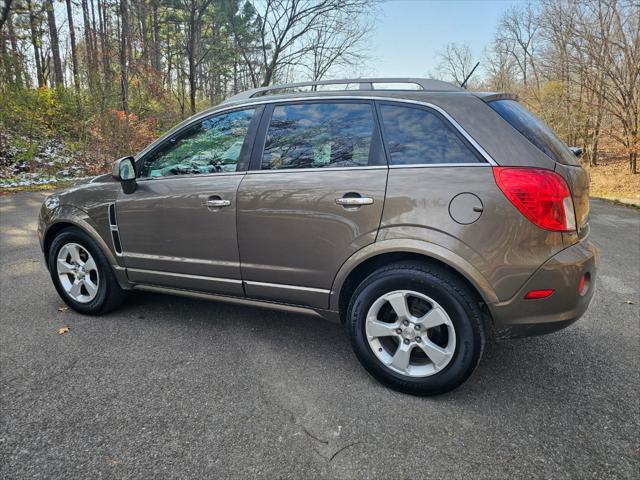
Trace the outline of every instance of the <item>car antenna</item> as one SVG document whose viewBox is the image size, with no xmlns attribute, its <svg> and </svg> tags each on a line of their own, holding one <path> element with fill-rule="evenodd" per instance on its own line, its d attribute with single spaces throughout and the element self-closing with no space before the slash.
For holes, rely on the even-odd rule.
<svg viewBox="0 0 640 480">
<path fill-rule="evenodd" d="M 467 82 L 472 75 L 475 71 L 478 66 L 479 66 L 480 62 L 478 61 L 471 71 L 460 85 L 461 88 L 466 88 L 466 86 Z"/>
</svg>

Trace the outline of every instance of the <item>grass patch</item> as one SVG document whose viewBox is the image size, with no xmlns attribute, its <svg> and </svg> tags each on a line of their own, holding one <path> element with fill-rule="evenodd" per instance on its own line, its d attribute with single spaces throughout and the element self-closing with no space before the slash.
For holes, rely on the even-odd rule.
<svg viewBox="0 0 640 480">
<path fill-rule="evenodd" d="M 630 173 L 628 159 L 619 157 L 610 157 L 602 159 L 596 167 L 585 167 L 589 173 L 591 181 L 590 190 L 591 196 L 614 200 L 618 200 L 622 199 L 635 202 L 640 203 L 640 174 L 635 174 Z"/>
</svg>

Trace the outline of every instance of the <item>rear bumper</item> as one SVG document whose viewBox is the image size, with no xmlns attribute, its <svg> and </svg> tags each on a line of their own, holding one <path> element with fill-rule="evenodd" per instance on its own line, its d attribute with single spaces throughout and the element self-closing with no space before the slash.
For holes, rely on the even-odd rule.
<svg viewBox="0 0 640 480">
<path fill-rule="evenodd" d="M 495 333 L 498 338 L 507 338 L 522 337 L 546 334 L 565 328 L 580 318 L 588 308 L 595 291 L 595 283 L 599 262 L 599 254 L 595 246 L 590 241 L 582 241 L 563 250 L 551 258 L 536 271 L 519 291 L 508 301 L 488 305 L 493 318 Z M 534 300 L 524 299 L 527 292 L 540 289 L 553 289 L 554 293 L 547 298 Z M 582 295 L 578 292 L 581 279 L 584 274 L 589 274 L 590 278 L 586 283 L 587 288 Z"/>
</svg>

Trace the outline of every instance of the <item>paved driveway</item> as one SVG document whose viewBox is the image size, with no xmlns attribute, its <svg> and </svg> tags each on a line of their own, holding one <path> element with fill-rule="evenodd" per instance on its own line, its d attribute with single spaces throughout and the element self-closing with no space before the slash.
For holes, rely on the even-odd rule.
<svg viewBox="0 0 640 480">
<path fill-rule="evenodd" d="M 1 234 L 0 408 L 0 478 L 245 478 L 261 476 L 271 478 L 515 478 L 630 478 L 639 473 L 640 297 L 640 215 L 638 211 L 592 201 L 592 237 L 602 251 L 602 267 L 595 298 L 587 315 L 572 327 L 551 336 L 488 344 L 484 358 L 471 380 L 455 392 L 428 400 L 392 392 L 371 379 L 356 361 L 342 327 L 304 316 L 151 294 L 135 294 L 125 306 L 102 318 L 90 318 L 63 310 L 40 257 L 34 223 L 43 196 L 40 192 L 0 196 Z M 69 324 L 70 333 L 59 336 L 57 328 Z"/>
</svg>

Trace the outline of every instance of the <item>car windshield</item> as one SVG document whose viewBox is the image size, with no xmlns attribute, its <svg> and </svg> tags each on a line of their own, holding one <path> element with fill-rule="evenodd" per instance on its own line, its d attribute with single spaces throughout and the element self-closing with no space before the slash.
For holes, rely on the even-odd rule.
<svg viewBox="0 0 640 480">
<path fill-rule="evenodd" d="M 545 123 L 530 112 L 515 100 L 495 100 L 488 103 L 488 105 L 513 127 L 517 130 L 539 149 L 555 161 L 567 165 L 571 165 L 575 166 L 579 165 L 578 159 L 569 149 L 553 132 Z"/>
</svg>

